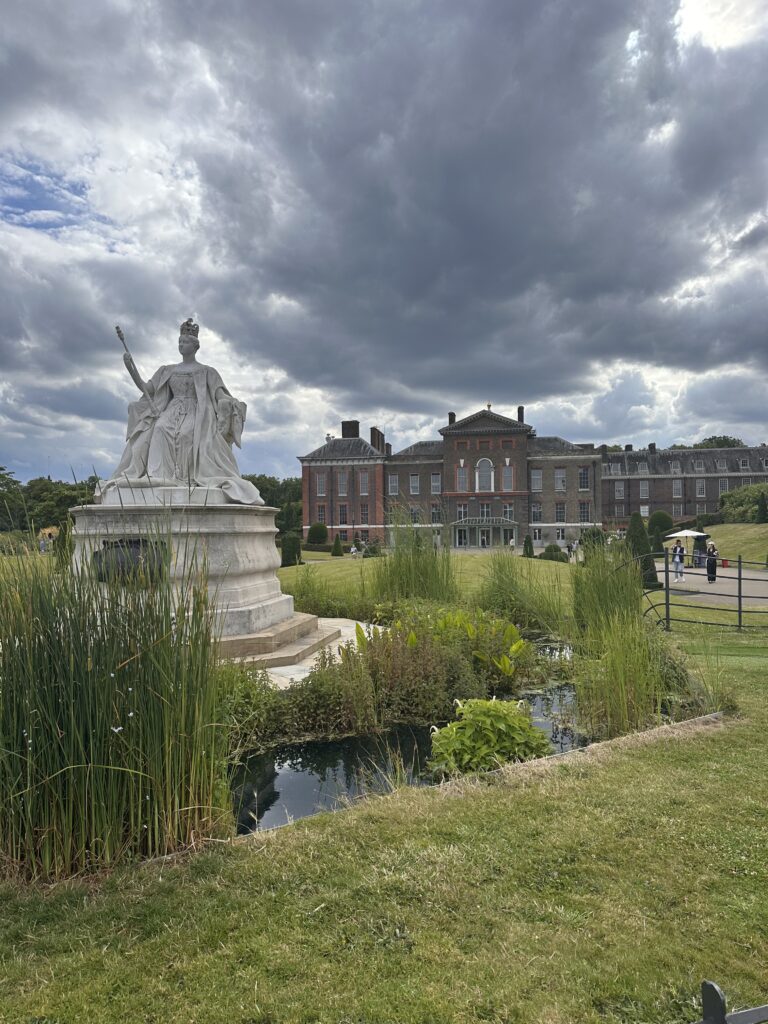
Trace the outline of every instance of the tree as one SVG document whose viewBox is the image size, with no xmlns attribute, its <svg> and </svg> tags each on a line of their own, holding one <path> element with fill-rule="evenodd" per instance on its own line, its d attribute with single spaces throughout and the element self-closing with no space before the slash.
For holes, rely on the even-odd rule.
<svg viewBox="0 0 768 1024">
<path fill-rule="evenodd" d="M 281 566 L 283 567 L 301 564 L 301 543 L 298 534 L 292 532 L 287 534 L 282 538 L 281 559 Z"/>
<path fill-rule="evenodd" d="M 526 534 L 524 539 L 523 550 L 523 557 L 534 558 L 534 552 L 532 539 L 530 534 Z"/>
<path fill-rule="evenodd" d="M 335 537 L 331 553 L 332 556 L 343 556 L 343 551 L 341 539 L 340 534 L 337 533 Z"/>
<path fill-rule="evenodd" d="M 24 525 L 23 499 L 21 486 L 12 473 L 0 465 L 0 530 L 5 531 L 16 529 L 22 529 Z"/>
<path fill-rule="evenodd" d="M 658 532 L 662 534 L 666 534 L 672 531 L 674 524 L 672 516 L 666 510 L 660 509 L 653 512 L 649 518 L 647 526 L 648 534 L 652 537 Z M 654 550 L 661 550 L 656 548 L 654 543 Z"/>
<path fill-rule="evenodd" d="M 768 523 L 768 499 L 765 491 L 762 491 L 758 497 L 755 522 L 761 524 Z"/>
<path fill-rule="evenodd" d="M 328 529 L 325 523 L 316 522 L 311 525 L 308 531 L 307 538 L 307 543 L 314 544 L 324 544 L 327 542 L 328 534 Z"/>
<path fill-rule="evenodd" d="M 748 485 L 720 495 L 720 506 L 723 518 L 726 523 L 749 523 L 758 521 L 757 517 L 761 494 L 764 501 L 768 501 L 768 488 L 765 483 Z"/>
<path fill-rule="evenodd" d="M 630 518 L 626 536 L 627 545 L 633 556 L 638 559 L 642 573 L 644 586 L 650 588 L 659 586 L 655 565 L 651 552 L 651 546 L 645 525 L 639 512 L 633 512 Z"/>
<path fill-rule="evenodd" d="M 740 439 L 727 435 L 714 435 L 701 440 L 691 446 L 696 449 L 721 448 L 741 448 L 746 447 L 745 442 Z"/>
</svg>

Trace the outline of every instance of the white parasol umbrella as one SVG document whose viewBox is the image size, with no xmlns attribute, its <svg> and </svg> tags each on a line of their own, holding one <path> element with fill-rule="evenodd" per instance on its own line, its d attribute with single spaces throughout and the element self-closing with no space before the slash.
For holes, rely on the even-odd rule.
<svg viewBox="0 0 768 1024">
<path fill-rule="evenodd" d="M 665 540 L 679 538 L 706 538 L 710 536 L 708 533 L 692 530 L 682 530 L 666 535 Z"/>
</svg>

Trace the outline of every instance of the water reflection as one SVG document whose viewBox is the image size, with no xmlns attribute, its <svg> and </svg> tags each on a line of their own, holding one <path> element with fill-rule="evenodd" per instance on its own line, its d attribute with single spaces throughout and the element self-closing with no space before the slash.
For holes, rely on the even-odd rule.
<svg viewBox="0 0 768 1024">
<path fill-rule="evenodd" d="M 380 735 L 348 738 L 335 741 L 313 741 L 282 745 L 250 758 L 240 767 L 233 780 L 233 793 L 239 834 L 278 826 L 326 810 L 334 810 L 365 794 L 390 792 L 392 776 L 402 775 L 410 785 L 429 785 L 434 780 L 425 768 L 431 752 L 430 730 L 425 727 L 399 727 Z M 575 732 L 573 721 L 574 707 L 572 686 L 563 685 L 522 695 L 531 704 L 533 721 L 551 739 L 554 753 L 586 745 L 587 740 Z"/>
</svg>

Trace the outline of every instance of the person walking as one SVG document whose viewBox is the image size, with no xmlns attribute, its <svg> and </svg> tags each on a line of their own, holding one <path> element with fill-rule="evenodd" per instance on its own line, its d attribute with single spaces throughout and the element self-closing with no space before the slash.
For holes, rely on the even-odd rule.
<svg viewBox="0 0 768 1024">
<path fill-rule="evenodd" d="M 719 554 L 714 542 L 710 542 L 707 548 L 706 560 L 707 576 L 708 583 L 716 582 L 717 572 L 717 561 Z"/>
<path fill-rule="evenodd" d="M 672 558 L 675 573 L 674 582 L 684 581 L 683 569 L 684 565 L 685 549 L 681 542 L 678 540 L 673 547 Z"/>
</svg>

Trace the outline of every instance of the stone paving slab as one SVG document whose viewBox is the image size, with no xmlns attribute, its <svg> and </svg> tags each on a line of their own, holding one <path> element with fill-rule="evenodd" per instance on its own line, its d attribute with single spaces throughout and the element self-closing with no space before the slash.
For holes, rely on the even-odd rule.
<svg viewBox="0 0 768 1024">
<path fill-rule="evenodd" d="M 316 651 L 311 656 L 296 664 L 268 668 L 268 674 L 271 680 L 281 689 L 286 688 L 294 681 L 298 681 L 306 676 L 317 662 L 318 655 Z M 318 623 L 319 630 L 338 631 L 337 638 L 332 641 L 332 648 L 335 652 L 340 645 L 348 641 L 355 641 L 357 621 L 344 618 L 326 618 L 320 617 Z M 362 622 L 358 624 L 366 629 L 366 624 Z"/>
</svg>

